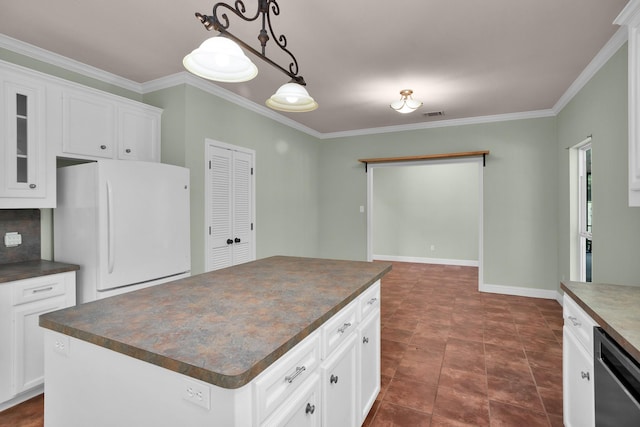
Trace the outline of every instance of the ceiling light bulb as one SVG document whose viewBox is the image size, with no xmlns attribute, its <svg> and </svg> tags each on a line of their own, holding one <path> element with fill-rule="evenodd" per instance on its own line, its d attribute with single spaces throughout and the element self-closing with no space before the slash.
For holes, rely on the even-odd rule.
<svg viewBox="0 0 640 427">
<path fill-rule="evenodd" d="M 314 99 L 310 96 L 305 88 L 301 84 L 290 82 L 283 85 L 266 101 L 266 105 L 271 108 L 277 110 L 291 112 L 306 112 L 315 110 L 318 106 Z"/>
<path fill-rule="evenodd" d="M 250 80 L 257 75 L 258 69 L 244 53 L 240 47 L 234 42 L 226 37 L 216 36 L 206 40 L 196 49 L 184 57 L 183 64 L 186 69 L 194 74 L 206 79 L 223 82 L 242 82 Z"/>
</svg>

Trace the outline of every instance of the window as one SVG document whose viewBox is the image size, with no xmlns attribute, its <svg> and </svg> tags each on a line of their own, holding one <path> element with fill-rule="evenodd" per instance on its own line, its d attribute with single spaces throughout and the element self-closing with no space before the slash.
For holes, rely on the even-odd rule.
<svg viewBox="0 0 640 427">
<path fill-rule="evenodd" d="M 579 227 L 578 234 L 579 238 L 580 270 L 580 281 L 588 282 L 592 282 L 592 176 L 591 170 L 592 158 L 592 154 L 591 143 L 589 142 L 578 148 L 579 198 L 578 215 L 579 213 L 578 223 Z"/>
</svg>

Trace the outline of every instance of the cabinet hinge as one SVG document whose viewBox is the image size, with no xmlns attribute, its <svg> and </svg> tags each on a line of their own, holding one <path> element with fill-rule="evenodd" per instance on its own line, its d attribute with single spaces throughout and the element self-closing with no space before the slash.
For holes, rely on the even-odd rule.
<svg viewBox="0 0 640 427">
<path fill-rule="evenodd" d="M 210 159 L 209 164 L 209 168 L 210 170 L 212 166 L 211 161 Z"/>
<path fill-rule="evenodd" d="M 211 226 L 209 226 L 209 235 L 211 235 Z"/>
<path fill-rule="evenodd" d="M 255 174 L 254 173 L 254 169 L 252 166 L 251 171 L 251 175 Z"/>
<path fill-rule="evenodd" d="M 254 226 L 252 222 L 251 224 L 251 230 L 255 229 L 254 228 Z"/>
</svg>

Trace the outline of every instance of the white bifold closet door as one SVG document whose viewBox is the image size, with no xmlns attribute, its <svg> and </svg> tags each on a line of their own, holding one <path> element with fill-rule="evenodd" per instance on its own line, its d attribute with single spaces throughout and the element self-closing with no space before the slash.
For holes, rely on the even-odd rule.
<svg viewBox="0 0 640 427">
<path fill-rule="evenodd" d="M 254 205 L 254 153 L 249 150 L 237 151 L 226 146 L 218 146 L 213 143 L 207 143 L 207 234 L 207 252 L 206 267 L 207 271 L 215 270 L 255 260 Z"/>
</svg>

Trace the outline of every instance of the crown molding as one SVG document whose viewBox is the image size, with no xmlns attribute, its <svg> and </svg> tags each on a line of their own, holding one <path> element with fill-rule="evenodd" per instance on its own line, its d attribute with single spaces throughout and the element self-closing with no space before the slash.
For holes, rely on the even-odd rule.
<svg viewBox="0 0 640 427">
<path fill-rule="evenodd" d="M 640 18 L 640 0 L 630 0 L 629 2 L 616 18 L 613 23 L 619 25 L 637 25 L 637 22 Z"/>
<path fill-rule="evenodd" d="M 565 107 L 590 80 L 607 62 L 628 40 L 628 30 L 624 27 L 618 28 L 618 30 L 592 60 L 555 104 L 552 109 L 556 115 Z"/>
<path fill-rule="evenodd" d="M 503 114 L 465 118 L 441 120 L 433 122 L 373 128 L 339 132 L 325 133 L 319 139 L 327 139 L 340 138 L 398 132 L 419 130 L 436 128 L 458 126 L 480 124 L 538 118 L 555 117 L 555 112 L 550 109 L 545 110 L 540 110 L 525 112 Z"/>
<path fill-rule="evenodd" d="M 58 54 L 43 49 L 0 33 L 0 47 L 21 55 L 59 67 L 106 83 L 115 85 L 134 92 L 141 93 L 141 85 L 133 81 Z"/>
</svg>

